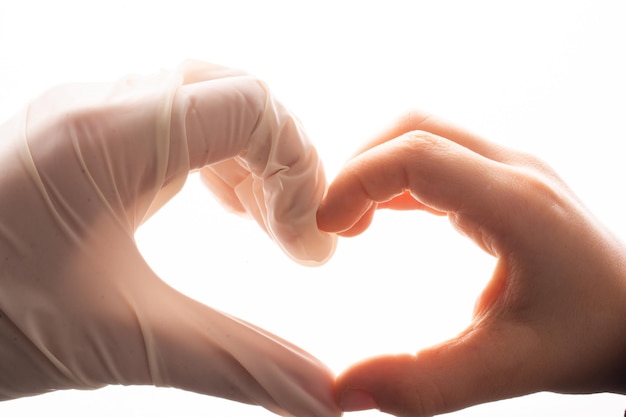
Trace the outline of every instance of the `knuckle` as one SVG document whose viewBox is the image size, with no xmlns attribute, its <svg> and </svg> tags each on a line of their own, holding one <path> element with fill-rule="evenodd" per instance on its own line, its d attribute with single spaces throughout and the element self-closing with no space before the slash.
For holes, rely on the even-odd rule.
<svg viewBox="0 0 626 417">
<path fill-rule="evenodd" d="M 552 176 L 556 175 L 554 171 L 550 165 L 543 159 L 537 155 L 526 152 L 517 152 L 516 159 L 517 165 L 522 166 L 533 169 L 537 172 L 548 174 Z"/>
<path fill-rule="evenodd" d="M 448 151 L 450 147 L 449 142 L 445 139 L 428 132 L 419 130 L 414 130 L 406 133 L 402 136 L 403 150 L 410 153 L 415 157 L 423 157 L 434 152 L 438 153 Z"/>
<path fill-rule="evenodd" d="M 409 132 L 421 129 L 424 125 L 432 116 L 430 113 L 425 112 L 418 109 L 411 109 L 399 118 L 397 122 L 397 127 L 399 131 L 405 132 Z"/>
</svg>

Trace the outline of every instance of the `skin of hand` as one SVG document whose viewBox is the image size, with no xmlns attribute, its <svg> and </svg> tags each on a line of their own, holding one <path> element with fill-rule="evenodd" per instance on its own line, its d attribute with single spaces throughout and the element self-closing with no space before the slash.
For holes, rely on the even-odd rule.
<svg viewBox="0 0 626 417">
<path fill-rule="evenodd" d="M 447 216 L 455 228 L 497 259 L 493 275 L 477 301 L 472 321 L 467 329 L 447 342 L 412 354 L 384 355 L 367 359 L 353 365 L 338 376 L 335 395 L 344 412 L 375 408 L 397 416 L 430 416 L 458 410 L 476 404 L 543 391 L 563 393 L 626 392 L 626 252 L 623 244 L 590 213 L 551 168 L 534 156 L 497 145 L 426 113 L 415 111 L 408 114 L 377 137 L 348 162 L 332 183 L 318 213 L 318 224 L 321 229 L 353 237 L 367 229 L 377 208 L 418 209 Z"/>
<path fill-rule="evenodd" d="M 303 350 L 258 327 L 192 300 L 161 281 L 144 261 L 134 241 L 134 231 L 181 188 L 190 171 L 200 170 L 206 183 L 229 209 L 252 215 L 292 258 L 307 264 L 320 264 L 332 254 L 335 238 L 317 230 L 315 213 L 327 186 L 318 156 L 294 118 L 274 99 L 262 82 L 239 71 L 189 60 L 173 73 L 164 72 L 151 77 L 127 77 L 116 83 L 65 85 L 50 90 L 0 127 L 0 399 L 4 400 L 64 389 L 93 389 L 111 384 L 168 386 L 262 406 L 282 416 L 336 417 L 341 414 L 332 395 L 333 375 L 321 362 Z"/>
</svg>

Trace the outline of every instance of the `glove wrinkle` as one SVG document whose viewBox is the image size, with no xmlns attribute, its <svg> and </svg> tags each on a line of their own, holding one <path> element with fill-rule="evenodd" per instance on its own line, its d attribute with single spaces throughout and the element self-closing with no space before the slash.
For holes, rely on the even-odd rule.
<svg viewBox="0 0 626 417">
<path fill-rule="evenodd" d="M 30 107 L 28 104 L 19 123 L 20 128 L 19 132 L 20 138 L 18 141 L 20 159 L 23 167 L 28 173 L 31 179 L 48 209 L 48 213 L 53 217 L 55 222 L 59 227 L 65 236 L 75 243 L 80 243 L 80 238 L 75 231 L 76 228 L 69 225 L 57 209 L 57 204 L 65 207 L 67 214 L 72 215 L 72 210 L 63 200 L 61 196 L 57 195 L 58 198 L 54 199 L 50 195 L 42 177 L 33 159 L 27 137 L 26 129 Z"/>
<path fill-rule="evenodd" d="M 13 373 L 11 369 L 3 369 L 0 373 L 0 401 L 15 399 L 20 397 L 37 395 L 44 391 L 51 391 L 55 388 L 72 388 L 74 384 L 74 379 L 71 373 L 64 367 L 49 367 L 50 357 L 36 346 L 5 311 L 0 310 L 0 332 L 9 334 L 11 338 L 10 346 L 0 343 L 0 357 L 7 361 L 9 365 L 26 361 L 34 365 L 36 369 L 22 370 Z M 48 387 L 34 388 L 29 378 L 37 378 L 44 379 L 39 372 L 42 372 L 46 380 L 51 382 Z"/>
<path fill-rule="evenodd" d="M 190 168 L 189 155 L 187 151 L 181 151 L 188 149 L 187 134 L 177 135 L 176 139 L 182 143 L 174 145 L 172 141 L 171 130 L 175 95 L 184 82 L 184 76 L 179 70 L 166 78 L 167 88 L 164 89 L 157 112 L 155 144 L 157 172 L 154 187 L 150 194 L 154 196 L 136 228 L 148 219 L 176 194 L 180 191 L 186 181 Z M 173 149 L 178 149 L 177 155 L 173 155 Z"/>
<path fill-rule="evenodd" d="M 325 191 L 326 180 L 321 162 L 314 148 L 308 145 L 308 138 L 293 116 L 278 102 L 272 99 L 267 87 L 262 84 L 267 93 L 267 98 L 261 121 L 250 137 L 250 143 L 246 153 L 240 157 L 249 169 L 253 177 L 251 191 L 260 216 L 257 221 L 264 224 L 269 234 L 292 259 L 304 265 L 315 266 L 325 263 L 334 253 L 336 237 L 318 230 L 316 220 L 316 212 Z M 238 194 L 242 199 L 247 197 L 240 191 Z M 252 206 L 249 202 L 246 207 Z"/>
</svg>

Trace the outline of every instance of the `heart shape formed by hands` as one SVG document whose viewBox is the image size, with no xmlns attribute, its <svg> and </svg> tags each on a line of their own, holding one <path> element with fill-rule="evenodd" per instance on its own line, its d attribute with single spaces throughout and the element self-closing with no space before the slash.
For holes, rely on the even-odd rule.
<svg viewBox="0 0 626 417">
<path fill-rule="evenodd" d="M 376 138 L 345 166 L 328 190 L 319 157 L 295 118 L 274 98 L 262 82 L 240 71 L 197 62 L 186 62 L 176 72 L 147 77 L 128 77 L 115 84 L 64 85 L 48 92 L 0 127 L 0 400 L 69 388 L 88 389 L 111 384 L 141 384 L 169 386 L 263 406 L 282 416 L 335 417 L 346 411 L 375 407 L 399 416 L 429 416 L 484 402 L 545 390 L 564 392 L 625 391 L 626 256 L 623 245 L 594 218 L 553 170 L 535 157 L 497 145 L 442 120 L 420 112 L 412 113 Z M 253 217 L 293 260 L 319 266 L 333 254 L 337 235 L 355 236 L 368 227 L 377 208 L 419 209 L 447 216 L 458 230 L 498 259 L 494 275 L 478 301 L 472 325 L 458 337 L 415 355 L 386 355 L 357 364 L 335 379 L 327 367 L 298 347 L 262 329 L 186 297 L 160 280 L 143 259 L 134 241 L 135 230 L 179 190 L 190 172 L 196 170 L 226 208 Z"/>
</svg>

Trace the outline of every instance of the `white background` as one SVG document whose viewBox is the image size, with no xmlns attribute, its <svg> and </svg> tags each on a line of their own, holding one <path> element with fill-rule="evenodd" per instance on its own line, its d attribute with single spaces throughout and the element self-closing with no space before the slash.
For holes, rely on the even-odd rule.
<svg viewBox="0 0 626 417">
<path fill-rule="evenodd" d="M 626 238 L 624 183 L 626 177 L 623 144 L 626 139 L 626 13 L 621 1 L 585 1 L 466 2 L 462 1 L 309 2 L 247 1 L 22 1 L 0 0 L 0 119 L 7 119 L 30 99 L 54 84 L 71 81 L 112 81 L 128 73 L 152 73 L 162 68 L 175 68 L 182 59 L 193 58 L 242 68 L 267 81 L 276 95 L 301 118 L 324 161 L 331 179 L 351 153 L 363 142 L 409 108 L 421 108 L 453 120 L 493 140 L 538 154 L 552 164 L 604 222 Z M 390 352 L 413 352 L 453 336 L 468 325 L 475 297 L 489 278 L 494 261 L 452 230 L 446 220 L 421 213 L 378 213 L 371 229 L 357 239 L 341 240 L 335 257 L 322 268 L 310 269 L 293 264 L 253 223 L 224 212 L 192 175 L 183 191 L 141 230 L 137 239 L 147 259 L 165 281 L 197 299 L 258 324 L 304 347 L 338 372 L 363 357 Z M 129 416 L 271 416 L 265 409 L 170 389 L 113 387 L 91 392 L 69 391 L 0 403 L 0 415 Z M 456 416 L 622 416 L 626 398 L 615 395 L 564 396 L 545 393 L 478 406 L 452 414 Z M 350 414 L 358 417 L 380 415 L 376 410 Z"/>
</svg>

